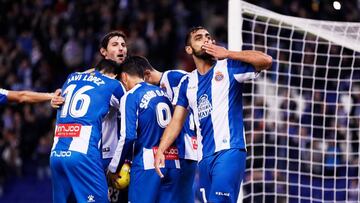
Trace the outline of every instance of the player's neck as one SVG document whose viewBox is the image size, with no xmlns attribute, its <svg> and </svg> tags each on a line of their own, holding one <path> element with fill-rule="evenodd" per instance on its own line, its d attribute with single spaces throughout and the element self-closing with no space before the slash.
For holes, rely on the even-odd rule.
<svg viewBox="0 0 360 203">
<path fill-rule="evenodd" d="M 202 75 L 206 74 L 212 67 L 213 65 L 216 61 L 214 60 L 206 60 L 200 59 L 196 57 L 192 57 L 194 58 L 194 62 L 196 66 L 198 72 Z"/>
<path fill-rule="evenodd" d="M 140 78 L 136 77 L 131 77 L 130 81 L 129 79 L 129 84 L 130 88 L 128 89 L 131 89 L 138 84 L 142 82 L 144 82 L 144 80 Z"/>
<path fill-rule="evenodd" d="M 164 73 L 156 70 L 154 71 L 156 71 L 155 74 L 156 72 L 155 76 L 155 78 L 156 76 L 155 81 L 159 81 L 157 83 L 157 85 L 159 85 L 163 74 Z"/>
<path fill-rule="evenodd" d="M 114 78 L 118 75 L 111 73 L 105 73 L 103 74 L 111 78 Z"/>
</svg>

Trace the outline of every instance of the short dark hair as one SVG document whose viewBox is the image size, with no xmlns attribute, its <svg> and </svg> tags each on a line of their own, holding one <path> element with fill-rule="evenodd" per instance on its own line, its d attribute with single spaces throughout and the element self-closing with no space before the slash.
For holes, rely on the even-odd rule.
<svg viewBox="0 0 360 203">
<path fill-rule="evenodd" d="M 201 29 L 207 30 L 203 27 L 201 26 L 198 26 L 190 28 L 186 35 L 185 40 L 185 46 L 189 46 L 190 44 L 191 34 L 199 30 L 203 30 Z"/>
<path fill-rule="evenodd" d="M 145 72 L 145 70 L 149 70 L 152 71 L 156 69 L 150 64 L 150 63 L 147 58 L 146 58 L 142 56 L 133 56 L 135 59 L 136 57 L 136 59 L 139 64 L 143 69 Z"/>
<path fill-rule="evenodd" d="M 126 58 L 124 62 L 121 64 L 120 65 L 121 70 L 126 73 L 132 76 L 137 76 L 141 78 L 144 78 L 144 68 L 150 64 L 146 58 L 145 57 L 137 56 L 131 56 L 127 58 Z"/>
<path fill-rule="evenodd" d="M 102 71 L 104 73 L 110 73 L 117 74 L 121 72 L 121 69 L 119 64 L 112 60 L 106 59 L 101 59 L 97 64 L 95 67 L 95 70 Z"/>
<path fill-rule="evenodd" d="M 112 31 L 106 34 L 102 39 L 100 43 L 101 48 L 102 48 L 106 49 L 111 38 L 116 37 L 114 36 L 121 37 L 126 41 L 126 36 L 124 32 L 119 30 L 115 30 L 113 31 Z"/>
</svg>

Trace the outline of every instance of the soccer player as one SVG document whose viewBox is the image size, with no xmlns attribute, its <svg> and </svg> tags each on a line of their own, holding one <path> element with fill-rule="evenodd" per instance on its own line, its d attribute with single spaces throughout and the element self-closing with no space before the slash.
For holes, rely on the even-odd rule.
<svg viewBox="0 0 360 203">
<path fill-rule="evenodd" d="M 106 114 L 108 113 L 112 98 L 120 99 L 124 93 L 123 88 L 119 81 L 103 74 L 99 71 L 113 72 L 118 69 L 117 64 L 111 60 L 103 59 L 96 67 L 95 71 L 82 73 L 76 72 L 69 75 L 62 88 L 62 95 L 65 99 L 65 103 L 58 109 L 54 141 L 50 157 L 50 164 L 52 176 L 53 194 L 53 202 L 67 202 L 69 197 L 75 196 L 77 202 L 108 202 L 108 189 L 105 175 L 102 163 L 101 140 L 102 121 Z"/>
<path fill-rule="evenodd" d="M 104 118 L 102 124 L 102 151 L 103 165 L 105 171 L 109 163 L 114 154 L 118 140 L 120 136 L 120 128 L 119 124 L 120 117 L 119 113 L 120 103 L 116 98 L 112 98 L 111 102 L 112 104 L 109 109 L 109 111 Z M 100 43 L 100 52 L 103 58 L 115 61 L 117 64 L 121 64 L 127 56 L 126 35 L 121 31 L 116 30 L 108 33 L 103 37 Z M 118 203 L 127 202 L 127 190 L 125 189 L 121 190 L 121 191 L 109 185 L 109 198 L 110 202 Z M 51 102 L 54 108 L 58 108 L 63 102 L 58 100 L 58 98 L 54 98 Z M 114 73 L 108 70 L 102 70 L 103 74 L 113 76 Z M 90 72 L 94 71 L 94 69 L 90 69 L 85 72 Z"/>
<path fill-rule="evenodd" d="M 26 103 L 34 103 L 50 101 L 51 99 L 55 97 L 61 100 L 61 96 L 60 98 L 56 97 L 57 94 L 60 90 L 56 90 L 55 93 L 44 93 L 29 91 L 16 91 L 8 90 L 0 88 L 0 104 L 5 104 L 9 102 Z"/>
<path fill-rule="evenodd" d="M 194 203 L 194 193 L 193 188 L 194 180 L 197 164 L 197 144 L 196 135 L 194 129 L 193 115 L 189 113 L 184 124 L 182 131 L 176 144 L 179 150 L 180 165 L 181 167 L 180 173 L 180 177 L 178 183 L 178 194 L 180 194 L 178 200 L 179 203 Z M 189 73 L 181 70 L 171 70 L 163 72 L 160 72 L 153 68 L 149 62 L 145 58 L 144 71 L 144 77 L 145 81 L 151 83 L 151 84 L 160 86 L 167 94 L 175 107 L 178 92 L 179 90 L 181 81 L 187 77 L 188 74 Z"/>
<path fill-rule="evenodd" d="M 166 178 L 162 179 L 155 172 L 153 163 L 155 154 L 162 134 L 165 128 L 170 121 L 172 112 L 172 104 L 164 91 L 158 87 L 144 82 L 143 78 L 142 57 L 133 56 L 128 58 L 121 66 L 122 67 L 121 80 L 125 87 L 127 92 L 121 100 L 121 134 L 114 157 L 110 163 L 108 168 L 110 172 L 109 176 L 114 177 L 117 167 L 123 163 L 128 153 L 133 153 L 133 160 L 130 174 L 129 197 L 129 202 L 136 203 L 159 202 L 175 202 L 176 192 L 176 181 L 178 181 L 180 164 L 178 155 L 178 149 L 173 146 L 167 150 L 163 168 L 161 169 Z"/>
<path fill-rule="evenodd" d="M 256 78 L 259 72 L 270 67 L 272 63 L 272 58 L 266 54 L 256 51 L 244 51 L 236 52 L 228 50 L 215 44 L 208 31 L 202 27 L 197 27 L 190 30 L 186 37 L 186 44 L 185 51 L 192 56 L 197 69 L 190 73 L 188 78 L 181 85 L 178 98 L 172 120 L 166 129 L 164 133 L 156 155 L 154 164 L 159 175 L 164 176 L 159 168 L 164 162 L 164 152 L 174 141 L 181 130 L 184 121 L 186 117 L 188 106 L 193 114 L 197 131 L 199 168 L 200 188 L 204 202 L 237 202 L 238 195 L 245 168 L 246 156 L 246 150 L 242 112 L 242 94 L 243 82 L 246 80 Z"/>
<path fill-rule="evenodd" d="M 105 117 L 102 123 L 102 152 L 103 164 L 105 172 L 111 160 L 114 155 L 117 144 L 120 137 L 120 115 L 119 111 L 120 107 L 120 102 L 116 99 L 112 99 L 113 104 L 110 108 L 108 113 Z M 112 31 L 107 34 L 102 38 L 101 43 L 100 54 L 106 59 L 114 60 L 117 64 L 121 64 L 125 60 L 127 56 L 126 35 L 121 31 Z M 110 202 L 115 203 L 128 203 L 128 190 L 127 188 L 120 190 L 108 183 L 109 191 L 109 198 Z"/>
<path fill-rule="evenodd" d="M 113 104 L 110 108 L 109 112 L 104 119 L 102 126 L 103 140 L 102 146 L 104 167 L 106 169 L 110 161 L 113 156 L 118 142 L 120 129 L 119 126 L 119 119 L 120 115 L 119 114 L 120 102 L 116 100 L 112 100 Z M 116 62 L 117 64 L 121 64 L 125 59 L 127 57 L 126 36 L 123 32 L 119 31 L 112 31 L 105 35 L 102 39 L 100 44 L 101 44 L 100 52 L 102 56 L 106 59 L 112 60 Z M 106 70 L 105 74 L 110 74 L 112 73 Z"/>
</svg>

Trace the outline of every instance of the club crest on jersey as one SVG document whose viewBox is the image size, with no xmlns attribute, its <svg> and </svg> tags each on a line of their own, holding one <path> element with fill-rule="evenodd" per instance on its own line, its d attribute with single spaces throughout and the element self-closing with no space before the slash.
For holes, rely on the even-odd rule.
<svg viewBox="0 0 360 203">
<path fill-rule="evenodd" d="M 208 99 L 208 95 L 206 94 L 205 94 L 201 96 L 198 101 L 198 116 L 200 120 L 204 118 L 205 118 L 211 114 L 212 110 L 212 106 Z"/>
<path fill-rule="evenodd" d="M 216 81 L 221 81 L 224 77 L 225 76 L 221 73 L 223 72 L 218 71 L 215 73 L 215 77 L 214 77 Z"/>
</svg>

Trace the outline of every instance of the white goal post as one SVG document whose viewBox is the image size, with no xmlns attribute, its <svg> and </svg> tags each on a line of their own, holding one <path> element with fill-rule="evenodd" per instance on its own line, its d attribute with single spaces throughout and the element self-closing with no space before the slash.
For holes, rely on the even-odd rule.
<svg viewBox="0 0 360 203">
<path fill-rule="evenodd" d="M 258 79 L 245 83 L 243 100 L 244 108 L 244 116 L 248 154 L 246 171 L 242 187 L 242 195 L 238 198 L 240 202 L 360 202 L 359 137 L 360 131 L 360 23 L 323 21 L 300 18 L 282 15 L 239 0 L 229 0 L 228 19 L 228 46 L 230 50 L 257 50 L 265 52 L 273 57 L 273 65 L 271 69 L 264 71 Z"/>
</svg>

